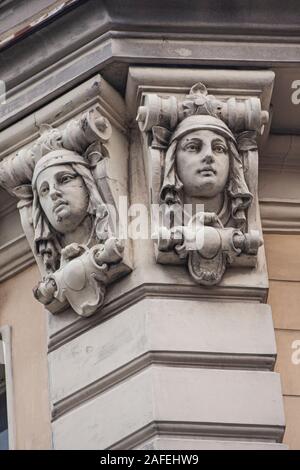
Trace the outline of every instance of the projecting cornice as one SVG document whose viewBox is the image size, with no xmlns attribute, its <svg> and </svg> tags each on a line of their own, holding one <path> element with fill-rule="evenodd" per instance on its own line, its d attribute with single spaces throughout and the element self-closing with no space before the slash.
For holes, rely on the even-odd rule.
<svg viewBox="0 0 300 470">
<path fill-rule="evenodd" d="M 263 231 L 266 233 L 291 234 L 300 234 L 300 200 L 290 200 L 266 198 L 262 198 L 260 201 L 260 210 L 262 221 Z"/>
<path fill-rule="evenodd" d="M 65 12 L 67 8 L 79 2 L 76 0 L 39 0 L 39 2 L 30 1 L 24 2 L 16 2 L 13 0 L 6 0 L 0 7 L 0 17 L 1 21 L 0 30 L 0 48 L 7 46 L 14 42 L 35 31 L 44 25 L 44 23 L 52 19 L 57 15 Z"/>
<path fill-rule="evenodd" d="M 73 52 L 65 51 L 65 58 L 57 57 L 57 48 L 53 54 L 53 63 L 48 62 L 52 51 L 36 51 L 36 54 L 45 55 L 48 60 L 36 63 L 34 68 L 35 55 L 34 46 L 28 44 L 28 50 L 32 51 L 30 58 L 26 56 L 26 39 L 22 43 L 18 64 L 11 65 L 12 69 L 7 69 L 7 64 L 11 62 L 4 51 L 0 56 L 1 66 L 1 78 L 5 81 L 8 92 L 6 104 L 2 105 L 0 111 L 0 128 L 2 129 L 78 84 L 97 70 L 101 70 L 104 77 L 123 92 L 126 81 L 128 63 L 145 63 L 165 65 L 192 66 L 190 65 L 226 67 L 246 66 L 251 67 L 268 67 L 282 64 L 299 63 L 299 45 L 293 43 L 287 46 L 281 38 L 278 43 L 272 43 L 271 48 L 269 41 L 246 43 L 238 41 L 233 37 L 225 42 L 224 38 L 188 37 L 184 39 L 172 34 L 165 40 L 138 32 L 134 33 L 111 31 Z M 22 83 L 18 83 L 15 72 L 22 69 Z M 268 50 L 271 54 L 266 57 Z"/>
<path fill-rule="evenodd" d="M 5 82 L 7 93 L 7 103 L 0 108 L 0 129 L 4 128 L 100 71 L 107 80 L 120 91 L 124 93 L 128 65 L 142 63 L 171 66 L 230 67 L 269 67 L 300 64 L 299 45 L 300 29 L 294 2 L 286 1 L 284 10 L 278 0 L 269 3 L 273 7 L 261 9 L 259 2 L 254 2 L 250 18 L 246 4 L 240 3 L 234 12 L 218 2 L 206 1 L 200 3 L 195 0 L 189 2 L 190 8 L 182 8 L 182 1 L 165 1 L 163 10 L 159 0 L 138 2 L 133 0 L 122 2 L 112 0 L 106 4 L 97 0 L 54 2 L 44 0 L 42 4 L 64 5 L 67 10 L 58 10 L 59 15 L 38 25 L 34 21 L 31 29 L 21 32 L 16 39 L 12 18 L 3 34 L 11 36 L 11 42 L 7 40 L 5 49 L 0 50 L 1 79 Z M 26 5 L 29 13 L 37 14 L 34 1 L 27 1 Z"/>
</svg>

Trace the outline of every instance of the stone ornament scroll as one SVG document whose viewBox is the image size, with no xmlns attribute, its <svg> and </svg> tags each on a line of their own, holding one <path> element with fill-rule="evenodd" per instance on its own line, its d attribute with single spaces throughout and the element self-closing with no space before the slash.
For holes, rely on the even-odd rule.
<svg viewBox="0 0 300 470">
<path fill-rule="evenodd" d="M 155 235 L 155 248 L 157 262 L 165 264 L 186 264 L 192 278 L 201 285 L 210 286 L 219 284 L 228 266 L 255 267 L 257 260 L 257 253 L 263 242 L 257 226 L 254 203 L 257 181 L 257 169 L 254 162 L 257 162 L 257 147 L 256 138 L 268 121 L 268 112 L 261 110 L 260 100 L 256 97 L 240 100 L 233 98 L 221 100 L 207 93 L 205 85 L 196 83 L 185 98 L 153 94 L 145 94 L 138 110 L 137 120 L 148 147 L 152 206 L 159 205 L 159 216 L 154 215 Z"/>
<path fill-rule="evenodd" d="M 23 228 L 34 254 L 43 277 L 34 290 L 34 296 L 50 310 L 54 313 L 63 309 L 69 304 L 77 314 L 86 317 L 91 315 L 103 305 L 107 285 L 130 272 L 129 266 L 123 262 L 124 244 L 116 238 L 117 209 L 108 183 L 103 184 L 103 178 L 105 162 L 110 156 L 106 145 L 111 136 L 112 130 L 108 119 L 102 116 L 99 109 L 95 108 L 81 115 L 80 119 L 70 121 L 62 131 L 45 124 L 40 129 L 40 136 L 31 147 L 23 150 L 13 157 L 2 161 L 0 165 L 0 185 L 17 197 Z"/>
</svg>

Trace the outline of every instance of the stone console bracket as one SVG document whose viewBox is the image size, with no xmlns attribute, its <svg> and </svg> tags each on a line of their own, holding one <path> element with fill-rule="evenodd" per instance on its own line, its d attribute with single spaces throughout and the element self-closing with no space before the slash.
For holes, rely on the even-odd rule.
<svg viewBox="0 0 300 470">
<path fill-rule="evenodd" d="M 128 154 L 126 149 L 124 105 L 121 98 L 99 75 L 44 108 L 3 132 L 1 136 L 2 160 L 0 164 L 0 186 L 19 199 L 18 206 L 23 229 L 43 278 L 34 289 L 34 296 L 53 313 L 64 311 L 69 305 L 78 314 L 85 317 L 93 314 L 104 302 L 107 286 L 131 271 L 127 245 L 117 238 L 121 234 L 118 204 L 120 195 L 127 196 L 127 162 Z M 123 161 L 119 161 L 119 151 Z"/>
<path fill-rule="evenodd" d="M 127 90 L 127 100 L 132 116 L 136 113 L 136 117 L 143 139 L 143 156 L 147 174 L 149 197 L 152 207 L 158 205 L 163 213 L 160 220 L 152 214 L 155 227 L 155 251 L 157 262 L 164 264 L 187 264 L 192 278 L 201 285 L 214 285 L 220 283 L 227 268 L 238 267 L 259 272 L 263 261 L 262 237 L 257 195 L 258 163 L 257 137 L 268 135 L 270 100 L 274 77 L 272 72 L 209 70 L 177 70 L 168 75 L 168 81 L 164 78 L 169 70 L 133 67 L 129 71 Z M 227 167 L 216 169 L 220 157 L 211 163 L 206 158 L 201 162 L 201 151 L 188 150 L 182 158 L 183 137 L 208 130 L 226 138 L 229 157 L 229 173 L 226 177 Z M 203 202 L 202 216 L 197 215 L 196 202 L 192 203 L 193 217 L 189 222 L 180 220 L 185 216 L 187 204 L 192 201 Z M 222 177 L 222 171 L 227 179 L 216 194 L 211 187 L 212 183 L 217 189 Z M 189 171 L 195 171 L 196 164 L 202 179 L 195 175 L 193 180 Z M 210 204 L 221 195 L 224 205 Z M 196 155 L 193 170 L 190 164 L 192 155 Z M 200 242 L 197 235 L 201 232 Z M 171 217 L 176 221 L 170 222 Z"/>
</svg>

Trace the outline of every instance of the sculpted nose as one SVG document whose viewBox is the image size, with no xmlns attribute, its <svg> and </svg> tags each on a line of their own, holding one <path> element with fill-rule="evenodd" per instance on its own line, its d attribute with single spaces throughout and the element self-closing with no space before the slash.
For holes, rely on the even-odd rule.
<svg viewBox="0 0 300 470">
<path fill-rule="evenodd" d="M 49 194 L 52 200 L 56 200 L 60 195 L 60 193 L 58 189 L 57 190 L 55 183 L 54 185 L 50 187 L 50 189 Z"/>
<path fill-rule="evenodd" d="M 214 158 L 211 150 L 207 150 L 207 151 L 203 157 L 202 159 L 203 163 L 209 164 L 213 162 L 214 160 Z"/>
<path fill-rule="evenodd" d="M 207 155 L 205 157 L 205 162 L 208 163 L 212 163 L 213 159 L 213 157 L 211 153 L 207 153 Z"/>
<path fill-rule="evenodd" d="M 214 160 L 213 152 L 211 146 L 212 145 L 206 145 L 206 146 L 203 153 L 202 162 L 208 164 L 212 163 Z"/>
</svg>

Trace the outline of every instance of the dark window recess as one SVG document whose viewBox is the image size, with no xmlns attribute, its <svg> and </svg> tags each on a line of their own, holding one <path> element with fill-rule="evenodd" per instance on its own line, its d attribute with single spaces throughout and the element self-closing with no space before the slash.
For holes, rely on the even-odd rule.
<svg viewBox="0 0 300 470">
<path fill-rule="evenodd" d="M 8 430 L 7 409 L 7 404 L 5 387 L 4 374 L 4 366 L 0 364 L 0 450 L 7 450 L 8 448 Z"/>
</svg>

